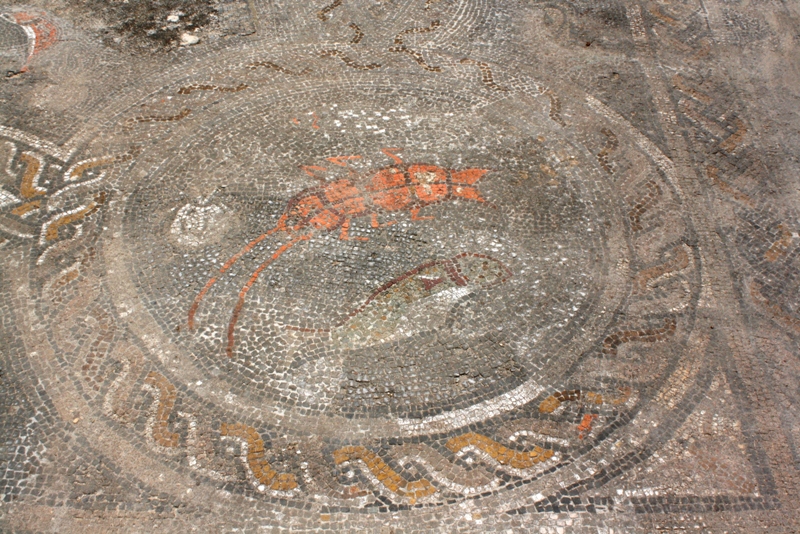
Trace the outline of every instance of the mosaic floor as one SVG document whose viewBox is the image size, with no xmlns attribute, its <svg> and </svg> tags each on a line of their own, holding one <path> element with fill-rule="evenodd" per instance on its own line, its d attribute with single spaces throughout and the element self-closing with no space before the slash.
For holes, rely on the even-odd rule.
<svg viewBox="0 0 800 534">
<path fill-rule="evenodd" d="M 376 532 L 797 532 L 800 470 L 800 192 L 799 4 L 765 0 L 359 0 L 165 0 L 161 2 L 31 1 L 0 6 L 0 356 L 0 531 L 9 532 L 369 531 Z"/>
</svg>

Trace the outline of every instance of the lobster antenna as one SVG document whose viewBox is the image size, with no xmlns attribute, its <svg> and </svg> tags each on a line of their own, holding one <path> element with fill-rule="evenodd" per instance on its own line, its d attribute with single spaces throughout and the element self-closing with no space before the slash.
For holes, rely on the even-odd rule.
<svg viewBox="0 0 800 534">
<path fill-rule="evenodd" d="M 244 304 L 246 296 L 249 291 L 256 282 L 259 276 L 264 269 L 300 241 L 310 240 L 311 234 L 307 234 L 294 238 L 280 247 L 273 255 L 259 266 L 252 274 L 250 278 L 240 291 L 238 300 L 233 312 L 228 328 L 227 335 L 227 344 L 226 351 L 228 358 L 232 358 L 235 341 L 235 327 Z"/>
<path fill-rule="evenodd" d="M 395 162 L 395 164 L 400 165 L 404 163 L 401 158 L 394 153 L 403 150 L 403 148 L 382 148 L 381 151 Z"/>
</svg>

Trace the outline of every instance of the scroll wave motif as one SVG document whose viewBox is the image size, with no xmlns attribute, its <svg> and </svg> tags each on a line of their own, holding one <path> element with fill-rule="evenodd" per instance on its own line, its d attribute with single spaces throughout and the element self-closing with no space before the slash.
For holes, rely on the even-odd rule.
<svg viewBox="0 0 800 534">
<path fill-rule="evenodd" d="M 552 457 L 555 451 L 536 446 L 530 451 L 519 451 L 508 448 L 488 437 L 473 432 L 452 438 L 446 443 L 446 447 L 454 452 L 458 452 L 468 447 L 474 447 L 487 454 L 501 465 L 507 465 L 516 469 L 527 469 Z"/>
<path fill-rule="evenodd" d="M 336 450 L 333 454 L 334 460 L 337 465 L 354 460 L 359 460 L 363 462 L 378 481 L 393 492 L 397 494 L 409 498 L 413 505 L 416 500 L 433 494 L 437 492 L 436 488 L 426 479 L 422 479 L 414 481 L 408 481 L 397 473 L 376 454 L 362 446 L 349 446 Z"/>
<path fill-rule="evenodd" d="M 278 491 L 290 491 L 298 487 L 295 475 L 288 473 L 279 474 L 269 463 L 266 459 L 266 451 L 264 443 L 259 434 L 253 427 L 242 424 L 230 424 L 222 423 L 220 429 L 220 435 L 224 437 L 231 437 L 241 439 L 246 445 L 246 463 L 257 481 L 270 489 Z"/>
</svg>

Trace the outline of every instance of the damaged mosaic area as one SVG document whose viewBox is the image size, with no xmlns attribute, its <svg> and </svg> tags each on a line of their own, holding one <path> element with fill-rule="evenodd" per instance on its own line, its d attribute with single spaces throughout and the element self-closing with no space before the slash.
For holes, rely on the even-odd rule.
<svg viewBox="0 0 800 534">
<path fill-rule="evenodd" d="M 771 60 L 796 48 L 780 37 L 797 19 L 794 8 L 683 2 L 503 2 L 464 0 L 323 1 L 307 3 L 253 0 L 116 6 L 87 15 L 86 6 L 13 4 L 0 10 L 0 232 L 4 350 L 0 352 L 2 530 L 16 532 L 259 530 L 642 532 L 669 530 L 792 532 L 796 527 L 798 401 L 795 174 L 796 135 L 776 140 L 776 132 L 794 128 L 793 115 L 773 127 L 783 103 L 772 88 L 761 101 L 746 80 L 758 67 L 731 60 L 742 51 Z"/>
</svg>

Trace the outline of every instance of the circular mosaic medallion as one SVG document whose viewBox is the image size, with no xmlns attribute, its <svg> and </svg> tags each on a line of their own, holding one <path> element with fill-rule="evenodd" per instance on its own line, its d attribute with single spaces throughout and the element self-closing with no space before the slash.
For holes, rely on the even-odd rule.
<svg viewBox="0 0 800 534">
<path fill-rule="evenodd" d="M 547 116 L 548 101 L 524 96 L 498 101 L 454 86 L 418 95 L 390 83 L 336 84 L 302 94 L 294 106 L 266 92 L 247 95 L 247 101 L 265 110 L 223 124 L 215 116 L 172 151 L 180 155 L 161 164 L 128 199 L 122 239 L 137 261 L 131 274 L 143 302 L 177 348 L 197 362 L 198 372 L 218 374 L 226 388 L 268 414 L 276 407 L 305 415 L 355 416 L 373 421 L 372 433 L 397 425 L 397 418 L 411 419 L 465 409 L 518 389 L 531 400 L 559 377 L 602 329 L 619 303 L 622 286 L 619 263 L 628 256 L 617 199 L 592 156 Z M 517 104 L 526 108 L 525 118 L 507 114 Z M 241 105 L 233 99 L 225 107 Z"/>
<path fill-rule="evenodd" d="M 120 145 L 119 154 L 93 155 L 90 143 L 64 176 L 98 180 L 97 209 L 79 216 L 104 230 L 88 236 L 85 254 L 59 264 L 63 281 L 44 290 L 40 314 L 58 326 L 49 342 L 61 367 L 73 368 L 83 378 L 69 387 L 112 431 L 156 454 L 158 466 L 238 495 L 316 503 L 346 511 L 447 505 L 469 497 L 502 498 L 506 509 L 530 501 L 530 483 L 541 496 L 558 494 L 569 481 L 590 484 L 603 465 L 628 461 L 647 445 L 643 429 L 674 410 L 703 363 L 688 354 L 700 273 L 691 225 L 680 211 L 681 194 L 672 181 L 672 169 L 656 147 L 598 101 L 550 83 L 504 74 L 498 66 L 462 59 L 448 62 L 448 73 L 386 69 L 365 74 L 345 61 L 298 49 L 278 58 L 241 58 L 224 73 L 198 69 L 191 80 L 175 75 L 133 106 L 120 106 L 103 142 Z M 64 318 L 65 312 L 91 318 L 80 325 Z M 71 237 L 77 218 L 68 214 L 63 225 Z"/>
</svg>

